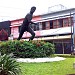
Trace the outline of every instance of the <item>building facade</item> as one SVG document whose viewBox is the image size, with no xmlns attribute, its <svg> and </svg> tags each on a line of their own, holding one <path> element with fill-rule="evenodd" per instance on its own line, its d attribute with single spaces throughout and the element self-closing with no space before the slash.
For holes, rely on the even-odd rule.
<svg viewBox="0 0 75 75">
<path fill-rule="evenodd" d="M 60 54 L 66 54 L 71 53 L 72 49 L 71 49 L 73 42 L 72 38 L 73 36 L 72 37 L 73 31 L 73 24 L 74 26 L 73 20 L 74 16 L 73 16 L 75 13 L 75 8 L 71 8 L 73 9 L 68 9 L 60 11 L 50 13 L 39 15 L 34 16 L 32 20 L 34 22 L 39 24 L 37 25 L 30 25 L 33 29 L 34 30 L 36 35 L 35 36 L 34 40 L 42 40 L 50 42 L 55 44 L 55 53 Z M 19 35 L 21 25 L 22 25 L 24 18 L 20 18 L 22 19 L 12 20 L 11 23 L 11 27 L 10 25 L 11 30 L 11 34 L 12 34 L 14 39 L 17 39 Z M 31 33 L 25 32 L 22 38 L 22 39 L 27 40 L 28 40 L 28 39 L 31 35 L 29 34 Z"/>
</svg>

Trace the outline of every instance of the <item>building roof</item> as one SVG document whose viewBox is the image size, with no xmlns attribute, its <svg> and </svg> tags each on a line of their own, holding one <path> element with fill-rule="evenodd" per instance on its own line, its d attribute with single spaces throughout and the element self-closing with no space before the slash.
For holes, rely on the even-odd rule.
<svg viewBox="0 0 75 75">
<path fill-rule="evenodd" d="M 46 13 L 44 14 L 39 15 L 41 16 L 42 15 L 53 14 L 63 12 L 68 11 L 72 11 L 70 12 L 75 11 L 75 8 L 69 8 L 71 9 L 66 9 L 53 12 Z"/>
</svg>

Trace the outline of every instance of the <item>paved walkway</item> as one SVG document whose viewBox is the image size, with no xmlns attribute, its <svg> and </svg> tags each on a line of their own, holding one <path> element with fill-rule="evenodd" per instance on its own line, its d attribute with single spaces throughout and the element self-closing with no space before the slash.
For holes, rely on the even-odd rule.
<svg viewBox="0 0 75 75">
<path fill-rule="evenodd" d="M 19 62 L 48 62 L 61 61 L 66 59 L 67 58 L 59 57 L 55 57 L 51 58 L 20 58 L 16 59 L 18 63 Z"/>
</svg>

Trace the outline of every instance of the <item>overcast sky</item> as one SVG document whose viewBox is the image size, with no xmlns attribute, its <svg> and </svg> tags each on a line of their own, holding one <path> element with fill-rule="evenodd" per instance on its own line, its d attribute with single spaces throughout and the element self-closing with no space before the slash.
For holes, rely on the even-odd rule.
<svg viewBox="0 0 75 75">
<path fill-rule="evenodd" d="M 0 0 L 0 21 L 10 20 L 15 19 L 24 18 L 27 12 L 28 13 L 29 12 L 31 7 L 33 6 L 37 6 L 35 7 L 37 8 L 34 14 L 35 15 L 43 14 L 48 12 L 48 8 L 55 5 L 61 4 L 68 8 L 75 8 L 75 0 Z"/>
</svg>

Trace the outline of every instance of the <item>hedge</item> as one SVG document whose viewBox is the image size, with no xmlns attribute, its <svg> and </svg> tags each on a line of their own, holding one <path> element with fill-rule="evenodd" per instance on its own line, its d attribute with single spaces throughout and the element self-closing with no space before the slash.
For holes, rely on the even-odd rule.
<svg viewBox="0 0 75 75">
<path fill-rule="evenodd" d="M 22 41 L 24 40 L 21 41 L 16 40 L 12 41 L 0 42 L 0 49 L 2 56 L 4 54 L 8 54 L 13 53 L 14 55 L 14 56 L 18 57 L 29 58 L 42 57 L 47 57 L 55 53 L 55 51 L 54 44 L 48 43 L 50 42 L 38 41 Z"/>
</svg>

